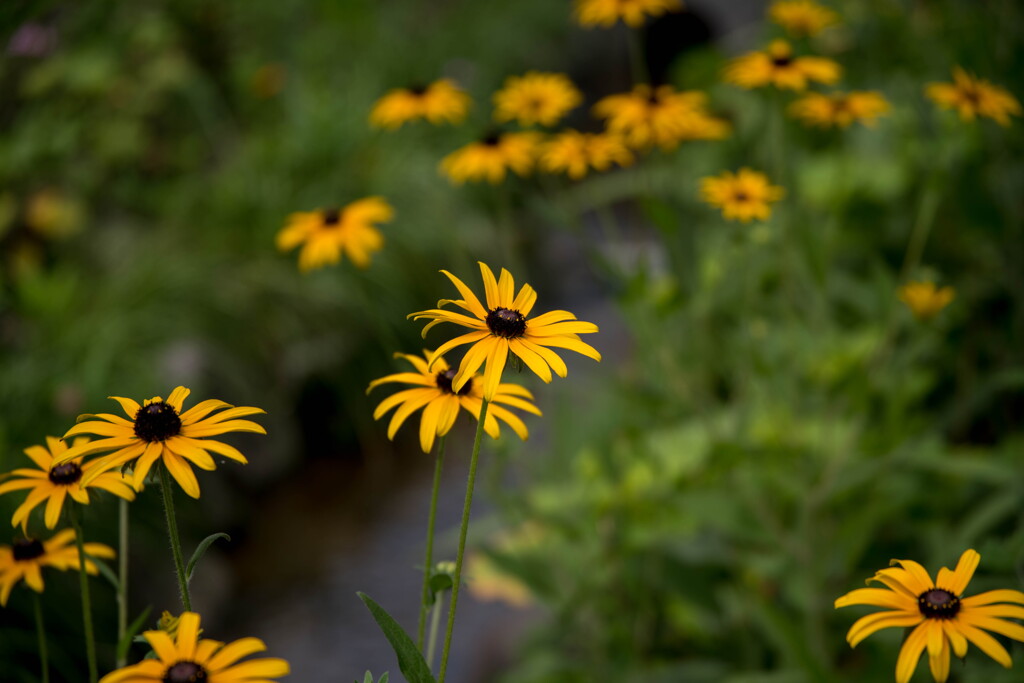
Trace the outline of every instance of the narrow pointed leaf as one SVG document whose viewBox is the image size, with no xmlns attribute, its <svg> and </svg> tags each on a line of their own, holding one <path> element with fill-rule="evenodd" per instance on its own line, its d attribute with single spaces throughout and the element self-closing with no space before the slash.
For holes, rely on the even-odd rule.
<svg viewBox="0 0 1024 683">
<path fill-rule="evenodd" d="M 127 628 L 124 636 L 117 645 L 116 650 L 116 656 L 119 661 L 126 658 L 129 647 L 148 618 L 152 608 L 151 606 L 147 606 L 142 612 Z"/>
<path fill-rule="evenodd" d="M 212 544 L 221 537 L 230 542 L 230 536 L 222 532 L 218 532 L 210 535 L 198 544 L 193 554 L 186 567 L 186 581 L 190 582 L 196 565 L 201 558 Z"/>
<path fill-rule="evenodd" d="M 395 652 L 402 673 L 409 683 L 437 683 L 429 667 L 413 641 L 397 622 L 381 607 L 368 596 L 363 593 L 356 593 L 368 608 Z"/>
</svg>

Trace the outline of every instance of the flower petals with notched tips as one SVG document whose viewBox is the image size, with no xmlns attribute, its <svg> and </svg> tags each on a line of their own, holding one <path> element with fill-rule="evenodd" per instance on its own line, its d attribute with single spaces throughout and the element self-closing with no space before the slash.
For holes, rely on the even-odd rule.
<svg viewBox="0 0 1024 683">
<path fill-rule="evenodd" d="M 391 221 L 395 211 L 382 197 L 369 197 L 352 202 L 344 207 L 291 214 L 286 225 L 277 235 L 276 241 L 279 251 L 288 251 L 302 244 L 298 263 L 300 271 L 305 272 L 340 262 L 343 253 L 360 269 L 369 267 L 372 255 L 383 247 L 384 237 L 374 224 Z"/>
</svg>

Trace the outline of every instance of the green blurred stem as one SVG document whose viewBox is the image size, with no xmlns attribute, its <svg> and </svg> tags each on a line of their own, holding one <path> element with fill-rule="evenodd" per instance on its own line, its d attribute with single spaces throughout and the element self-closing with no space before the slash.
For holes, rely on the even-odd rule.
<svg viewBox="0 0 1024 683">
<path fill-rule="evenodd" d="M 119 564 L 117 600 L 117 641 L 118 645 L 123 641 L 127 628 L 127 619 L 128 605 L 127 601 L 129 533 L 129 513 L 128 500 L 121 498 L 119 502 L 119 551 L 118 560 Z M 126 666 L 126 654 L 117 658 L 116 665 L 118 669 Z"/>
<path fill-rule="evenodd" d="M 426 660 L 428 667 L 432 669 L 432 662 L 436 647 L 436 643 L 442 609 L 444 595 L 444 591 L 440 591 L 437 596 L 431 612 L 431 621 L 428 641 L 426 653 Z"/>
<path fill-rule="evenodd" d="M 901 281 L 905 281 L 919 265 L 926 245 L 940 200 L 939 184 L 934 173 L 926 183 L 919 205 L 915 223 L 910 237 L 901 272 Z"/>
<path fill-rule="evenodd" d="M 82 528 L 79 517 L 79 512 L 77 506 L 71 506 L 71 521 L 74 529 L 79 559 L 79 574 L 82 603 L 83 625 L 85 634 L 90 683 L 95 683 L 98 679 L 98 673 L 91 607 L 91 601 L 87 571 L 87 563 L 82 534 Z"/>
<path fill-rule="evenodd" d="M 482 400 L 470 463 L 465 500 L 461 523 L 455 570 L 453 580 L 451 601 L 448 615 L 438 683 L 444 683 L 451 643 L 458 597 L 460 589 L 465 546 L 479 454 L 489 402 L 486 398 Z"/>
<path fill-rule="evenodd" d="M 417 636 L 417 647 L 422 650 L 426 623 L 427 601 L 429 594 L 429 588 L 432 564 L 432 559 L 436 514 L 444 454 L 445 442 L 445 436 L 441 436 L 438 441 L 435 459 L 435 466 L 428 520 L 422 591 L 421 598 Z"/>
<path fill-rule="evenodd" d="M 641 29 L 626 28 L 626 37 L 629 56 L 631 74 L 634 86 L 641 84 L 648 83 L 650 79 L 646 64 L 640 33 Z"/>
<path fill-rule="evenodd" d="M 34 593 L 34 609 L 41 669 L 41 679 L 42 683 L 49 683 L 49 676 L 48 657 L 47 642 L 40 597 L 38 593 Z"/>
<path fill-rule="evenodd" d="M 179 586 L 181 598 L 185 611 L 192 611 L 188 584 L 178 531 L 173 500 L 173 493 L 166 468 L 161 464 L 159 468 L 161 489 L 163 497 L 168 533 L 171 544 Z"/>
</svg>

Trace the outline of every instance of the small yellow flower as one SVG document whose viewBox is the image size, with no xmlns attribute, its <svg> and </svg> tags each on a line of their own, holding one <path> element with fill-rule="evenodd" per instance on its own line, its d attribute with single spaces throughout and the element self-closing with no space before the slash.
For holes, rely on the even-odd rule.
<svg viewBox="0 0 1024 683">
<path fill-rule="evenodd" d="M 597 102 L 593 109 L 595 116 L 606 119 L 607 131 L 622 138 L 631 148 L 642 150 L 657 145 L 667 150 L 675 148 L 681 141 L 699 139 L 721 139 L 729 133 L 729 126 L 725 121 L 711 116 L 706 109 L 707 95 L 698 91 L 676 92 L 672 86 L 664 85 L 655 89 L 648 85 L 638 85 L 631 92 L 608 96 Z"/>
<path fill-rule="evenodd" d="M 708 203 L 721 208 L 724 219 L 748 222 L 754 219 L 765 220 L 770 217 L 771 204 L 781 199 L 784 194 L 783 188 L 771 185 L 766 175 L 748 168 L 741 168 L 736 174 L 726 171 L 718 176 L 706 177 L 701 180 L 701 197 Z"/>
<path fill-rule="evenodd" d="M 62 239 L 70 236 L 79 231 L 82 223 L 82 209 L 81 204 L 55 189 L 45 189 L 37 192 L 29 197 L 25 211 L 25 222 L 32 231 L 46 239 Z"/>
<path fill-rule="evenodd" d="M 682 10 L 683 4 L 678 0 L 575 0 L 575 18 L 581 26 L 589 28 L 596 26 L 610 27 L 620 20 L 634 28 L 642 26 L 648 17 L 656 17 L 666 13 Z"/>
<path fill-rule="evenodd" d="M 528 131 L 495 133 L 464 146 L 448 155 L 441 161 L 440 170 L 455 184 L 484 181 L 497 185 L 504 181 L 509 169 L 522 177 L 528 175 L 534 167 L 536 154 L 541 137 L 538 133 Z"/>
<path fill-rule="evenodd" d="M 956 109 L 963 121 L 972 121 L 979 116 L 992 118 L 1003 126 L 1010 126 L 1010 115 L 1021 116 L 1022 110 L 1019 101 L 1005 89 L 990 82 L 973 76 L 960 67 L 955 67 L 953 72 L 954 83 L 931 83 L 926 88 L 926 95 L 944 109 Z"/>
<path fill-rule="evenodd" d="M 375 127 L 394 130 L 407 122 L 423 119 L 434 125 L 439 125 L 444 123 L 457 124 L 464 120 L 471 104 L 471 98 L 450 79 L 442 79 L 425 86 L 416 86 L 391 90 L 376 102 L 369 116 L 370 123 Z"/>
<path fill-rule="evenodd" d="M 69 528 L 59 532 L 47 541 L 27 538 L 14 541 L 13 546 L 0 546 L 0 606 L 5 606 L 13 587 L 21 580 L 38 593 L 43 593 L 44 587 L 42 568 L 49 567 L 64 571 L 71 569 L 80 570 L 80 556 L 75 541 L 75 532 Z M 115 557 L 114 549 L 99 543 L 84 543 L 83 548 L 87 556 L 108 559 Z M 95 563 L 87 559 L 85 564 L 86 572 L 93 575 L 99 574 Z"/>
<path fill-rule="evenodd" d="M 830 59 L 810 56 L 798 57 L 793 55 L 792 49 L 788 42 L 781 40 L 776 40 L 771 42 L 765 51 L 755 51 L 733 59 L 725 69 L 724 77 L 726 81 L 747 89 L 757 88 L 772 85 L 777 88 L 801 91 L 806 89 L 810 81 L 826 84 L 832 84 L 839 80 L 841 73 L 841 66 Z"/>
<path fill-rule="evenodd" d="M 553 173 L 564 173 L 574 180 L 582 179 L 591 170 L 604 171 L 610 168 L 612 164 L 627 166 L 633 163 L 634 157 L 632 153 L 622 142 L 618 136 L 606 133 L 601 134 L 583 133 L 570 129 L 557 134 L 542 146 L 540 154 L 540 167 L 545 171 Z"/>
<path fill-rule="evenodd" d="M 889 111 L 890 105 L 880 93 L 871 91 L 854 91 L 846 93 L 839 92 L 827 93 L 808 93 L 790 105 L 789 110 L 791 115 L 802 120 L 807 125 L 825 128 L 834 127 L 845 128 L 855 122 L 860 122 L 867 126 L 874 126 L 878 116 L 883 115 Z"/>
<path fill-rule="evenodd" d="M 927 320 L 933 317 L 948 305 L 953 299 L 955 295 L 954 288 L 947 286 L 939 288 L 933 282 L 928 281 L 924 282 L 910 282 L 900 288 L 899 297 L 919 320 Z"/>
<path fill-rule="evenodd" d="M 832 10 L 819 4 L 813 0 L 778 0 L 769 7 L 769 15 L 772 21 L 784 28 L 787 32 L 796 37 L 811 36 L 816 35 L 826 28 L 839 23 L 839 15 Z"/>
<path fill-rule="evenodd" d="M 494 119 L 499 122 L 517 121 L 521 126 L 530 126 L 537 124 L 544 126 L 552 126 L 583 101 L 583 96 L 566 75 L 559 73 L 546 73 L 531 71 L 522 76 L 514 76 L 507 78 L 503 87 L 494 96 Z"/>
<path fill-rule="evenodd" d="M 370 264 L 371 256 L 383 247 L 384 237 L 374 224 L 391 221 L 394 215 L 394 209 L 381 197 L 368 197 L 353 202 L 341 208 L 332 208 L 308 212 L 299 212 L 291 214 L 286 225 L 277 235 L 276 242 L 279 250 L 288 251 L 303 243 L 298 262 L 300 271 L 305 272 L 340 262 L 343 253 L 359 268 L 366 269 Z"/>
<path fill-rule="evenodd" d="M 473 597 L 482 602 L 500 602 L 515 608 L 524 608 L 534 604 L 534 596 L 529 587 L 517 578 L 505 572 L 489 557 L 479 552 L 473 552 L 467 559 L 466 579 L 467 588 Z"/>
</svg>

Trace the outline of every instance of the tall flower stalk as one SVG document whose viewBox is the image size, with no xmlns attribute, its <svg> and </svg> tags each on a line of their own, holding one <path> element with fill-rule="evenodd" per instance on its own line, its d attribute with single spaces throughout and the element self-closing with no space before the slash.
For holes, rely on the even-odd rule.
<svg viewBox="0 0 1024 683">
<path fill-rule="evenodd" d="M 190 595 L 176 519 L 173 497 L 173 493 L 165 466 L 160 465 L 159 469 L 160 483 L 169 538 L 171 545 L 182 604 L 186 612 L 192 612 Z"/>
<path fill-rule="evenodd" d="M 86 556 L 82 534 L 82 528 L 79 517 L 79 512 L 76 507 L 72 507 L 71 520 L 75 533 L 75 540 L 78 553 L 79 574 L 83 623 L 90 683 L 96 683 L 98 679 L 98 672 L 91 606 L 91 599 L 87 573 Z"/>
<path fill-rule="evenodd" d="M 421 596 L 417 634 L 417 647 L 423 650 L 427 611 L 427 602 L 430 592 L 430 584 L 435 526 L 437 505 L 444 455 L 446 437 L 442 436 L 438 440 L 430 505 L 428 516 L 428 525 Z"/>
</svg>

